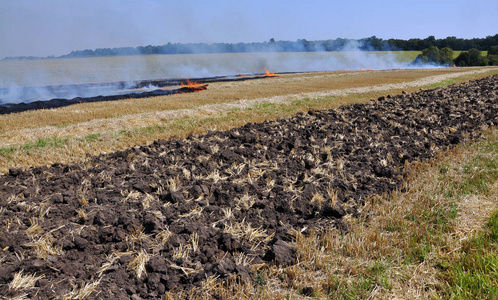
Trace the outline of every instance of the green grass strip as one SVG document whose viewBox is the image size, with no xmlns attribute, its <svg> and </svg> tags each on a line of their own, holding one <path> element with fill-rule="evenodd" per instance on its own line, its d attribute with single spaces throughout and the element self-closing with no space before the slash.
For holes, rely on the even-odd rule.
<svg viewBox="0 0 498 300">
<path fill-rule="evenodd" d="M 462 254 L 457 262 L 448 262 L 449 267 L 443 274 L 447 279 L 448 289 L 444 295 L 444 299 L 498 299 L 498 210 L 495 210 L 490 219 L 485 229 L 464 244 L 462 250 Z"/>
</svg>

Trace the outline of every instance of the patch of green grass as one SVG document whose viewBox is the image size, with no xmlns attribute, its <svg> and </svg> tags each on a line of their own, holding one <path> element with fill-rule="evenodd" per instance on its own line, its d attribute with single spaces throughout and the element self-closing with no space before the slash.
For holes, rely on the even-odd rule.
<svg viewBox="0 0 498 300">
<path fill-rule="evenodd" d="M 373 265 L 369 269 L 369 273 L 373 275 L 370 275 L 375 279 L 374 282 L 378 285 L 388 290 L 392 289 L 392 286 L 386 273 L 389 269 L 389 264 L 385 262 L 379 261 L 375 261 Z"/>
<path fill-rule="evenodd" d="M 369 277 L 365 277 L 361 276 L 356 282 L 355 286 L 354 287 L 347 290 L 340 298 L 347 299 L 364 299 L 368 298 L 368 297 L 376 286 L 375 282 Z"/>
<path fill-rule="evenodd" d="M 439 264 L 440 276 L 446 284 L 440 294 L 443 299 L 498 299 L 498 210 L 494 210 L 486 226 L 479 232 L 469 239 L 463 242 L 460 251 L 456 252 L 457 256 L 443 256 Z M 440 176 L 447 183 L 444 196 L 459 199 L 468 195 L 492 195 L 492 187 L 498 179 L 498 143 L 495 139 L 480 141 L 471 144 L 467 149 L 473 152 L 458 165 L 451 167 L 444 164 L 440 165 Z"/>
<path fill-rule="evenodd" d="M 218 119 L 214 117 L 205 117 L 207 118 L 202 118 L 200 121 L 200 122 L 205 124 L 210 123 L 212 123 L 216 121 Z"/>
<path fill-rule="evenodd" d="M 97 134 L 90 134 L 84 137 L 84 141 L 85 140 L 89 142 L 91 142 L 97 140 L 101 138 L 101 134 L 99 133 L 95 133 Z"/>
<path fill-rule="evenodd" d="M 295 100 L 291 102 L 291 105 L 295 106 L 299 106 L 310 102 L 312 100 L 308 97 L 306 97 L 304 98 L 299 100 Z"/>
<path fill-rule="evenodd" d="M 497 154 L 498 154 L 498 142 L 491 142 L 486 144 L 485 144 L 481 146 L 484 150 Z"/>
<path fill-rule="evenodd" d="M 446 198 L 459 197 L 474 194 L 481 194 L 488 195 L 495 181 L 498 180 L 498 142 L 492 141 L 482 141 L 471 144 L 470 149 L 476 153 L 467 157 L 467 159 L 460 164 L 450 168 L 446 163 L 440 163 L 439 168 L 439 172 L 442 179 L 448 182 L 444 187 L 443 191 Z"/>
<path fill-rule="evenodd" d="M 51 147 L 59 147 L 67 143 L 68 139 L 63 139 L 56 137 L 53 137 L 49 138 L 38 138 L 36 141 L 32 142 L 28 142 L 21 146 L 20 147 L 21 150 L 28 151 L 40 148 Z"/>
<path fill-rule="evenodd" d="M 450 266 L 442 274 L 447 278 L 448 288 L 444 295 L 449 299 L 498 299 L 498 209 L 492 215 L 485 229 L 464 244 L 462 254 L 458 260 L 446 263 Z"/>
<path fill-rule="evenodd" d="M 1 147 L 0 150 L 0 155 L 9 155 L 14 153 L 15 152 L 15 148 L 11 147 Z"/>
<path fill-rule="evenodd" d="M 445 80 L 444 80 L 437 82 L 424 86 L 424 88 L 433 88 L 446 86 L 458 83 L 459 82 L 453 79 L 447 79 Z"/>
<path fill-rule="evenodd" d="M 141 135 L 151 135 L 155 134 L 159 132 L 163 132 L 167 129 L 164 126 L 160 125 L 151 125 L 153 126 L 148 126 L 136 129 L 136 133 L 140 134 Z"/>
<path fill-rule="evenodd" d="M 468 175 L 460 185 L 460 191 L 464 194 L 478 193 L 489 194 L 491 185 L 498 179 L 498 157 L 484 157 L 480 155 L 477 155 L 474 161 L 469 164 L 464 166 L 464 172 Z"/>
<path fill-rule="evenodd" d="M 398 229 L 400 233 L 407 236 L 407 240 L 406 255 L 405 259 L 407 263 L 420 263 L 424 262 L 430 253 L 437 247 L 445 244 L 444 236 L 452 232 L 453 228 L 453 222 L 458 215 L 457 205 L 454 201 L 450 201 L 444 205 L 437 201 L 428 197 L 429 199 L 418 205 L 415 205 L 411 212 L 404 217 L 405 222 L 392 230 Z"/>
<path fill-rule="evenodd" d="M 246 111 L 256 111 L 268 109 L 268 108 L 276 106 L 274 103 L 259 103 L 261 104 L 256 104 L 247 108 L 243 109 Z"/>
<path fill-rule="evenodd" d="M 326 290 L 328 295 L 333 295 L 333 299 L 367 299 L 375 289 L 393 290 L 392 284 L 388 274 L 392 266 L 390 261 L 382 260 L 377 260 L 365 265 L 364 269 L 362 268 L 361 273 L 356 276 L 347 277 L 349 278 L 348 282 L 344 282 L 342 276 L 337 277 L 332 273 L 329 274 L 328 282 Z M 363 263 L 357 262 L 361 265 Z"/>
<path fill-rule="evenodd" d="M 498 179 L 498 155 L 489 155 L 493 151 L 497 152 L 495 148 L 486 145 L 484 151 L 491 151 L 487 155 L 477 154 L 474 155 L 460 167 L 460 170 L 449 170 L 443 169 L 442 175 L 451 180 L 450 183 L 446 187 L 445 194 L 447 197 L 451 197 L 481 193 L 485 195 L 488 195 L 494 182 Z"/>
<path fill-rule="evenodd" d="M 272 107 L 276 104 L 272 103 L 264 103 L 256 105 L 257 108 L 260 109 L 265 109 L 271 107 Z"/>
</svg>

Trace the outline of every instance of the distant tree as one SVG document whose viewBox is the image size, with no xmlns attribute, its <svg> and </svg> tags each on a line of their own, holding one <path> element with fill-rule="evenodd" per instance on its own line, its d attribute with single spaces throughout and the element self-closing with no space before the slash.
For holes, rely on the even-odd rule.
<svg viewBox="0 0 498 300">
<path fill-rule="evenodd" d="M 488 62 L 486 58 L 482 56 L 482 55 L 481 51 L 475 48 L 474 49 L 470 49 L 469 52 L 470 65 L 475 66 L 484 66 L 488 64 Z"/>
<path fill-rule="evenodd" d="M 429 62 L 428 57 L 422 54 L 419 54 L 412 63 L 417 65 L 422 64 L 428 64 Z"/>
<path fill-rule="evenodd" d="M 347 45 L 353 42 L 358 45 L 360 50 L 387 50 L 392 49 L 410 51 L 426 51 L 415 60 L 420 63 L 449 64 L 451 49 L 465 51 L 474 48 L 482 51 L 490 49 L 490 47 L 498 45 L 498 34 L 484 38 L 463 39 L 454 37 L 448 37 L 444 39 L 437 39 L 433 36 L 429 36 L 425 39 L 413 38 L 407 40 L 395 39 L 384 40 L 375 36 L 364 38 L 359 40 L 339 38 L 326 40 L 310 41 L 301 38 L 296 41 L 276 41 L 274 37 L 264 42 L 240 43 L 215 43 L 209 44 L 199 43 L 193 44 L 169 43 L 157 46 L 151 45 L 135 47 L 103 48 L 92 50 L 77 50 L 65 55 L 59 56 L 59 58 L 72 57 L 87 57 L 154 54 L 173 54 L 251 52 L 265 52 L 270 51 L 287 52 L 336 51 L 345 50 Z M 477 58 L 478 63 L 490 62 L 497 65 L 495 53 L 482 58 Z M 464 64 L 475 63 L 474 54 L 470 55 L 466 54 L 459 60 Z M 30 57 L 29 58 L 15 57 L 9 59 L 39 59 Z M 494 53 L 498 50 L 493 48 L 490 53 Z"/>
<path fill-rule="evenodd" d="M 430 36 L 428 37 L 422 41 L 423 46 L 426 47 L 430 48 L 432 46 L 436 46 L 436 40 L 434 36 Z"/>
<path fill-rule="evenodd" d="M 469 66 L 469 61 L 470 61 L 469 57 L 469 53 L 467 52 L 461 52 L 458 56 L 454 61 L 454 63 L 456 66 L 463 67 Z"/>
<path fill-rule="evenodd" d="M 488 60 L 487 58 L 482 56 L 481 51 L 475 48 L 474 48 L 472 49 L 471 49 L 467 52 L 461 52 L 459 56 L 454 60 L 455 65 L 463 67 L 468 66 L 483 66 L 487 65 L 489 61 Z"/>
<path fill-rule="evenodd" d="M 435 46 L 431 46 L 421 51 L 423 53 L 418 55 L 413 63 L 416 64 L 425 64 L 429 63 L 439 65 L 448 65 L 453 64 L 453 50 L 447 47 L 440 50 Z"/>
<path fill-rule="evenodd" d="M 423 55 L 427 57 L 429 62 L 439 63 L 440 57 L 439 49 L 435 46 L 430 46 L 422 51 L 422 55 Z"/>
<path fill-rule="evenodd" d="M 362 40 L 364 47 L 363 45 L 364 50 L 374 50 L 379 51 L 383 49 L 385 45 L 385 42 L 380 38 L 375 37 L 377 36 L 373 36 Z"/>
<path fill-rule="evenodd" d="M 498 55 L 498 46 L 492 46 L 486 51 L 488 51 L 488 55 Z"/>
<path fill-rule="evenodd" d="M 422 49 L 422 54 L 419 54 L 414 61 L 413 64 L 429 64 L 427 63 L 438 65 L 449 65 L 453 64 L 453 51 L 450 47 L 445 47 L 440 50 L 435 46 L 431 46 L 423 50 Z"/>
<path fill-rule="evenodd" d="M 440 55 L 440 63 L 442 64 L 449 65 L 453 64 L 453 56 L 454 54 L 452 49 L 448 47 L 445 47 L 441 49 L 439 53 Z"/>
<path fill-rule="evenodd" d="M 498 65 L 498 46 L 492 46 L 488 49 L 488 53 L 487 58 L 489 61 L 489 65 Z"/>
<path fill-rule="evenodd" d="M 420 51 L 424 49 L 424 46 L 422 44 L 422 40 L 421 40 L 418 38 L 408 39 L 409 47 L 409 49 L 414 50 L 418 50 Z"/>
</svg>

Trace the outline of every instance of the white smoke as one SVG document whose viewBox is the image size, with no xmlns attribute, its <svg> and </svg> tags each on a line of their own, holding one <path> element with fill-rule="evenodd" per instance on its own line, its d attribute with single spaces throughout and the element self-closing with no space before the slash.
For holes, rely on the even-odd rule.
<svg viewBox="0 0 498 300">
<path fill-rule="evenodd" d="M 272 72 L 304 72 L 373 69 L 378 70 L 409 68 L 414 68 L 409 61 L 403 60 L 394 52 L 360 51 L 360 43 L 350 42 L 339 51 L 333 52 L 278 52 L 166 55 L 130 56 L 60 59 L 50 59 L 26 61 L 0 61 L 0 103 L 15 103 L 58 98 L 71 99 L 77 97 L 90 97 L 120 94 L 133 87 L 133 81 L 160 79 L 189 78 L 196 78 L 220 76 L 232 76 L 236 74 L 262 74 L 266 68 Z M 114 82 L 128 82 L 127 86 L 108 84 Z M 158 87 L 150 86 L 141 91 L 149 91 Z M 435 67 L 427 65 L 418 67 Z"/>
</svg>

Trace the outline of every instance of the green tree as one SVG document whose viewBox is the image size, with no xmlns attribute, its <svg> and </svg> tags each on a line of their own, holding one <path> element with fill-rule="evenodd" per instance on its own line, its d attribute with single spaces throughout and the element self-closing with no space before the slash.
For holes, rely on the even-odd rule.
<svg viewBox="0 0 498 300">
<path fill-rule="evenodd" d="M 422 51 L 422 55 L 426 56 L 427 57 L 429 62 L 434 62 L 438 63 L 439 61 L 440 56 L 439 49 L 435 46 L 430 46 Z"/>
<path fill-rule="evenodd" d="M 460 67 L 464 67 L 469 66 L 469 53 L 467 52 L 461 52 L 458 56 L 454 61 L 455 65 Z"/>
<path fill-rule="evenodd" d="M 469 50 L 469 55 L 470 65 L 475 66 L 483 66 L 487 65 L 487 63 L 482 55 L 481 51 L 475 48 Z"/>
<path fill-rule="evenodd" d="M 454 63 L 458 66 L 464 67 L 465 66 L 483 66 L 488 65 L 489 60 L 488 59 L 488 58 L 482 56 L 481 51 L 475 48 L 471 49 L 467 52 L 461 52 L 459 56 L 454 60 Z"/>
<path fill-rule="evenodd" d="M 452 49 L 448 47 L 444 47 L 446 48 L 442 48 L 439 53 L 440 55 L 440 63 L 443 64 L 449 65 L 453 64 L 453 56 L 454 54 Z"/>
<path fill-rule="evenodd" d="M 488 50 L 488 55 L 498 55 L 498 46 L 491 46 Z"/>
<path fill-rule="evenodd" d="M 417 56 L 414 62 L 416 64 L 426 64 L 428 63 L 442 65 L 448 65 L 453 64 L 453 51 L 450 47 L 446 47 L 440 50 L 435 46 L 431 46 L 421 51 L 423 52 Z"/>
<path fill-rule="evenodd" d="M 498 46 L 492 46 L 488 49 L 488 53 L 487 58 L 489 61 L 489 65 L 498 65 Z"/>
</svg>

